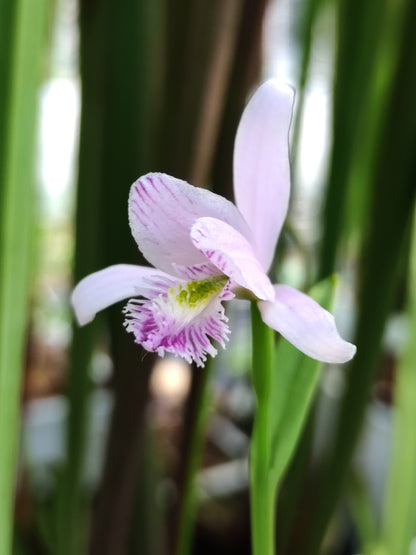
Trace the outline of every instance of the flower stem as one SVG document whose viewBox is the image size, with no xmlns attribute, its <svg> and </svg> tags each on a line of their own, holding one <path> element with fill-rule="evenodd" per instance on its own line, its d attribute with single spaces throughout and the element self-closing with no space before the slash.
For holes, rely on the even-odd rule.
<svg viewBox="0 0 416 555">
<path fill-rule="evenodd" d="M 262 322 L 256 303 L 252 303 L 252 331 L 253 343 L 252 378 L 257 400 L 257 407 L 252 438 L 250 462 L 251 508 L 252 539 L 253 555 L 274 555 L 275 490 L 270 471 L 270 456 L 271 436 L 269 412 L 274 349 L 273 338 L 273 331 Z"/>
</svg>

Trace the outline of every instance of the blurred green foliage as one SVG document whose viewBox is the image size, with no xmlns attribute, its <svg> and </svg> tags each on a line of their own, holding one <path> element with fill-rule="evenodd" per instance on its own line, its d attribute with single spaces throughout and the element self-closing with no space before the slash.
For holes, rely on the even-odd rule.
<svg viewBox="0 0 416 555">
<path fill-rule="evenodd" d="M 37 109 L 37 95 L 42 73 L 42 63 L 45 52 L 45 36 L 47 18 L 50 3 L 45 0 L 35 3 L 30 1 L 9 2 L 2 0 L 0 7 L 0 71 L 1 75 L 0 94 L 0 333 L 0 538 L 0 553 L 9 553 L 11 549 L 13 505 L 20 417 L 20 389 L 24 359 L 25 344 L 30 318 L 28 309 L 30 280 L 31 238 L 34 213 L 34 164 Z"/>
</svg>

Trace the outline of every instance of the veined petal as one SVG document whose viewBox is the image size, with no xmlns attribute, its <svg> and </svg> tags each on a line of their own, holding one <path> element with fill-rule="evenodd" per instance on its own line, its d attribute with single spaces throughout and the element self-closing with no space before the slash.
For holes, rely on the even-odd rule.
<svg viewBox="0 0 416 555">
<path fill-rule="evenodd" d="M 269 269 L 273 258 L 277 240 L 287 213 L 290 190 L 290 176 L 288 135 L 292 112 L 294 94 L 292 89 L 273 79 L 268 81 L 259 87 L 249 102 L 242 116 L 236 136 L 234 152 L 234 191 L 237 206 L 252 230 L 255 251 L 265 270 Z"/>
<path fill-rule="evenodd" d="M 235 206 L 226 199 L 207 190 L 195 187 L 179 179 L 160 173 L 149 173 L 136 181 L 131 187 L 129 199 L 129 220 L 132 233 L 141 251 L 148 261 L 156 267 L 173 275 L 183 275 L 177 271 L 179 267 L 197 266 L 207 262 L 205 258 L 193 245 L 190 238 L 190 231 L 193 224 L 197 219 L 203 216 L 212 216 L 220 219 L 228 223 L 247 236 L 249 232 L 248 226 Z"/>
<path fill-rule="evenodd" d="M 78 283 L 71 296 L 71 302 L 80 325 L 84 325 L 92 321 L 96 313 L 119 301 L 131 297 L 142 295 L 148 295 L 162 284 L 169 287 L 172 283 L 172 277 L 153 268 L 121 264 L 112 266 L 89 275 Z"/>
<path fill-rule="evenodd" d="M 337 330 L 334 317 L 311 298 L 303 293 L 286 285 L 274 285 L 276 297 L 274 302 L 259 302 L 258 304 L 263 320 L 266 324 L 280 333 L 298 349 L 312 358 L 329 363 L 341 363 L 349 361 L 355 355 L 356 347 L 342 339 Z"/>
<path fill-rule="evenodd" d="M 220 273 L 217 267 L 212 264 L 208 259 L 204 263 L 191 266 L 181 266 L 174 263 L 173 266 L 175 274 L 180 277 L 188 281 L 191 280 L 200 280 L 209 277 L 218 276 Z"/>
<path fill-rule="evenodd" d="M 235 229 L 226 223 L 217 219 L 209 217 L 202 217 L 192 226 L 191 237 L 194 244 L 220 271 L 242 287 L 249 290 L 260 300 L 274 300 L 274 292 L 272 284 L 262 268 L 260 263 L 257 259 L 250 244 L 245 237 Z"/>
</svg>

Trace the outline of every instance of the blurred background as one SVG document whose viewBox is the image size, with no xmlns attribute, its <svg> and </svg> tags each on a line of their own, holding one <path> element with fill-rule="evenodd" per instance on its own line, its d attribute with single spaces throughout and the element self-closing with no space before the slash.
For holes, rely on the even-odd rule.
<svg viewBox="0 0 416 555">
<path fill-rule="evenodd" d="M 416 524 L 416 355 L 413 335 L 416 331 L 416 246 L 411 235 L 416 186 L 416 3 L 412 0 L 125 0 L 0 0 L 0 553 L 47 555 L 139 555 L 251 553 L 247 462 L 255 402 L 250 380 L 250 337 L 248 303 L 237 302 L 229 308 L 231 341 L 206 370 L 196 369 L 177 359 L 158 359 L 138 347 L 122 327 L 121 303 L 103 313 L 84 329 L 75 326 L 68 299 L 74 284 L 88 274 L 114 263 L 145 263 L 131 236 L 126 215 L 129 185 L 147 171 L 163 171 L 232 199 L 232 157 L 235 132 L 247 98 L 261 80 L 277 76 L 297 89 L 291 132 L 292 194 L 290 212 L 277 251 L 274 278 L 304 290 L 333 273 L 339 275 L 334 311 L 341 334 L 357 344 L 358 354 L 349 366 L 322 368 L 319 390 L 279 493 L 276 524 L 277 552 L 284 554 L 407 554 Z"/>
</svg>

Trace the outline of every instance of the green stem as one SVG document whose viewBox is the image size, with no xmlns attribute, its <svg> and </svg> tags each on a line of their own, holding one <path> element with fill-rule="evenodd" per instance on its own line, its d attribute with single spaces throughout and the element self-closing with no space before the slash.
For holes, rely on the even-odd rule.
<svg viewBox="0 0 416 555">
<path fill-rule="evenodd" d="M 252 545 L 254 555 L 274 555 L 275 489 L 271 478 L 270 465 L 270 455 L 271 435 L 269 414 L 270 410 L 270 398 L 273 362 L 274 345 L 273 340 L 273 331 L 262 322 L 256 303 L 252 303 L 252 321 L 253 353 L 252 378 L 257 400 L 257 406 L 252 439 L 250 462 L 251 501 Z"/>
<path fill-rule="evenodd" d="M 251 499 L 252 546 L 254 555 L 274 555 L 274 537 L 275 503 L 274 492 L 271 486 L 269 467 L 267 461 L 269 449 L 268 434 L 268 420 L 266 411 L 261 409 L 261 402 L 258 407 L 256 418 L 255 429 L 252 439 L 250 463 Z"/>
</svg>

